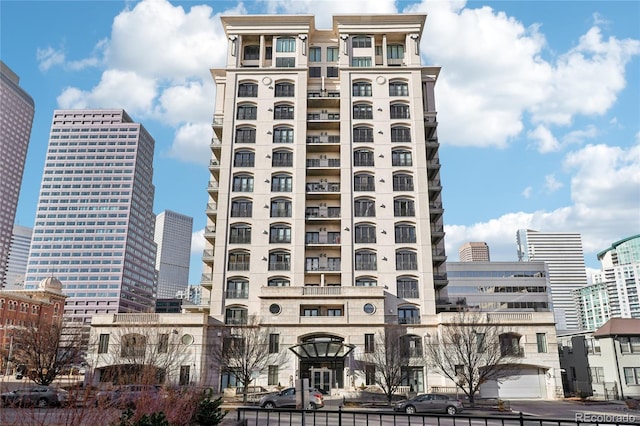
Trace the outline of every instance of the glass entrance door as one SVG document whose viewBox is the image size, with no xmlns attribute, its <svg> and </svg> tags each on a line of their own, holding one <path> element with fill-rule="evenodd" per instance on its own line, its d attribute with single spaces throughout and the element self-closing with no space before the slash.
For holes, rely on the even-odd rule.
<svg viewBox="0 0 640 426">
<path fill-rule="evenodd" d="M 313 368 L 313 366 L 310 370 L 311 382 L 311 386 L 320 390 L 325 394 L 329 394 L 332 386 L 333 378 L 333 373 L 330 369 L 326 368 Z"/>
</svg>

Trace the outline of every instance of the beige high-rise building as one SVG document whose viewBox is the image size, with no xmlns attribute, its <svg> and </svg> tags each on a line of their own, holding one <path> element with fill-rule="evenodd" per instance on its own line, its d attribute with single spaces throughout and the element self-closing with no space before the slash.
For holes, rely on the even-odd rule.
<svg viewBox="0 0 640 426">
<path fill-rule="evenodd" d="M 460 247 L 459 252 L 459 258 L 460 262 L 490 262 L 490 257 L 489 248 L 486 242 L 466 242 Z"/>
<path fill-rule="evenodd" d="M 210 70 L 217 86 L 207 217 L 204 285 L 210 292 L 210 315 L 228 325 L 242 324 L 255 314 L 263 324 L 278 330 L 277 345 L 317 356 L 300 356 L 283 372 L 272 371 L 268 380 L 289 383 L 289 376 L 310 377 L 316 387 L 343 386 L 353 380 L 354 361 L 375 333 L 392 324 L 407 327 L 407 346 L 420 345 L 425 328 L 436 324 L 436 300 L 446 284 L 445 255 L 434 87 L 440 68 L 421 66 L 419 47 L 426 16 L 414 14 L 334 16 L 332 30 L 316 30 L 313 16 L 233 16 L 221 17 L 228 40 L 227 68 Z M 422 366 L 411 367 L 410 381 L 424 391 L 424 372 Z"/>
</svg>

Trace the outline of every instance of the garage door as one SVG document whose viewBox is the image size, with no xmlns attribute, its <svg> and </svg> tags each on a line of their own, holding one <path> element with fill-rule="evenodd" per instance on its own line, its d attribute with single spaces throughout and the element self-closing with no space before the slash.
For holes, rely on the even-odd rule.
<svg viewBox="0 0 640 426">
<path fill-rule="evenodd" d="M 515 376 L 510 379 L 499 382 L 499 394 L 501 398 L 509 399 L 524 398 L 542 398 L 546 396 L 544 371 L 537 369 L 527 369 L 522 371 L 519 376 Z"/>
</svg>

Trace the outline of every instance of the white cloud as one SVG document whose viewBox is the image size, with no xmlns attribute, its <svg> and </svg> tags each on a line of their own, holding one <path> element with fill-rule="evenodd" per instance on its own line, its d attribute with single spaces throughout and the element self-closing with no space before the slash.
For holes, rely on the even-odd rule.
<svg viewBox="0 0 640 426">
<path fill-rule="evenodd" d="M 640 144 L 627 149 L 602 145 L 589 145 L 567 155 L 564 162 L 565 168 L 569 171 L 575 171 L 571 184 L 571 189 L 573 204 L 550 211 L 523 212 L 509 213 L 488 221 L 469 225 L 446 225 L 446 240 L 448 254 L 455 253 L 461 244 L 467 241 L 486 241 L 490 247 L 492 260 L 516 260 L 515 234 L 518 229 L 526 228 L 552 232 L 557 230 L 581 233 L 587 262 L 595 262 L 595 253 L 607 247 L 614 241 L 637 233 L 640 228 Z"/>
<path fill-rule="evenodd" d="M 531 186 L 527 186 L 521 193 L 523 197 L 527 199 L 531 197 L 532 192 L 533 188 Z"/>
<path fill-rule="evenodd" d="M 176 158 L 182 161 L 196 163 L 204 165 L 208 164 L 211 154 L 209 146 L 212 134 L 211 127 L 209 124 L 201 123 L 188 123 L 180 127 L 176 132 L 172 145 L 167 154 L 171 157 Z"/>
<path fill-rule="evenodd" d="M 204 229 L 197 230 L 192 233 L 191 246 L 191 251 L 190 249 L 192 255 L 201 255 L 205 247 Z"/>
<path fill-rule="evenodd" d="M 598 136 L 598 130 L 595 125 L 590 125 L 583 129 L 578 129 L 571 131 L 562 137 L 563 145 L 574 144 L 582 144 L 587 139 L 593 139 Z"/>
<path fill-rule="evenodd" d="M 561 188 L 562 188 L 563 184 L 557 180 L 553 174 L 552 174 L 545 176 L 545 189 L 550 193 L 555 192 Z"/>
<path fill-rule="evenodd" d="M 560 145 L 559 141 L 555 138 L 551 132 L 547 127 L 542 125 L 538 125 L 535 129 L 528 132 L 526 136 L 533 141 L 537 147 L 539 153 L 547 153 L 557 151 L 560 149 Z"/>
<path fill-rule="evenodd" d="M 210 122 L 212 118 L 213 114 L 214 105 L 212 100 L 215 99 L 215 88 L 213 82 L 191 81 L 184 84 L 180 84 L 172 86 L 166 88 L 159 97 L 156 110 L 156 116 L 162 119 L 166 123 L 173 125 L 186 122 Z"/>
<path fill-rule="evenodd" d="M 45 71 L 49 70 L 52 66 L 63 64 L 65 60 L 65 55 L 63 51 L 54 49 L 51 47 L 44 49 L 38 48 L 36 54 L 36 58 L 38 62 L 38 66 L 41 71 Z"/>
</svg>

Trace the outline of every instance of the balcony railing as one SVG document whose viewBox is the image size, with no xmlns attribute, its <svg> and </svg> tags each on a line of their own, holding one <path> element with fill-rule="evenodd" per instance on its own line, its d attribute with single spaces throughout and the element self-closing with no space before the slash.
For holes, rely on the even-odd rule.
<svg viewBox="0 0 640 426">
<path fill-rule="evenodd" d="M 248 271 L 250 268 L 250 263 L 248 262 L 230 262 L 227 269 L 230 271 Z"/>
<path fill-rule="evenodd" d="M 289 271 L 291 268 L 291 263 L 289 262 L 269 262 L 269 268 L 267 268 L 271 271 Z"/>
<path fill-rule="evenodd" d="M 324 192 L 340 192 L 340 183 L 306 183 L 306 192 L 317 192 L 319 193 Z"/>
<path fill-rule="evenodd" d="M 524 357 L 525 355 L 524 347 L 520 346 L 501 346 L 501 353 L 503 356 L 520 357 Z"/>
<path fill-rule="evenodd" d="M 226 298 L 235 299 L 247 299 L 248 297 L 248 289 L 227 289 L 226 292 Z"/>
<path fill-rule="evenodd" d="M 251 242 L 251 235 L 230 235 L 229 239 L 229 243 L 234 244 L 250 244 Z"/>
<path fill-rule="evenodd" d="M 307 159 L 306 162 L 306 167 L 340 167 L 340 159 Z"/>
<path fill-rule="evenodd" d="M 327 98 L 325 97 L 334 98 L 339 98 L 340 96 L 340 92 L 336 91 L 328 91 L 324 90 L 326 91 L 316 92 L 308 92 L 308 98 Z"/>
<path fill-rule="evenodd" d="M 322 121 L 326 120 L 335 121 L 340 120 L 340 114 L 338 113 L 308 113 L 307 116 L 307 120 L 310 121 L 318 121 L 322 120 Z"/>
<path fill-rule="evenodd" d="M 322 136 L 307 136 L 306 141 L 307 144 L 322 144 L 326 143 L 331 144 L 336 144 L 340 143 L 340 136 L 334 135 L 328 136 L 330 135 L 324 135 Z"/>
<path fill-rule="evenodd" d="M 314 208 L 307 208 L 305 212 L 306 218 L 340 218 L 340 207 L 330 207 L 326 209 Z"/>
<path fill-rule="evenodd" d="M 415 289 L 410 289 L 412 290 L 399 290 L 397 296 L 400 298 L 419 298 L 419 290 Z"/>
<path fill-rule="evenodd" d="M 416 324 L 420 324 L 421 322 L 420 317 L 399 317 L 398 319 L 398 323 L 404 325 Z"/>
<path fill-rule="evenodd" d="M 340 262 L 326 265 L 308 265 L 305 267 L 305 271 L 308 272 L 312 272 L 333 271 L 339 271 L 341 270 L 340 266 Z"/>
</svg>

